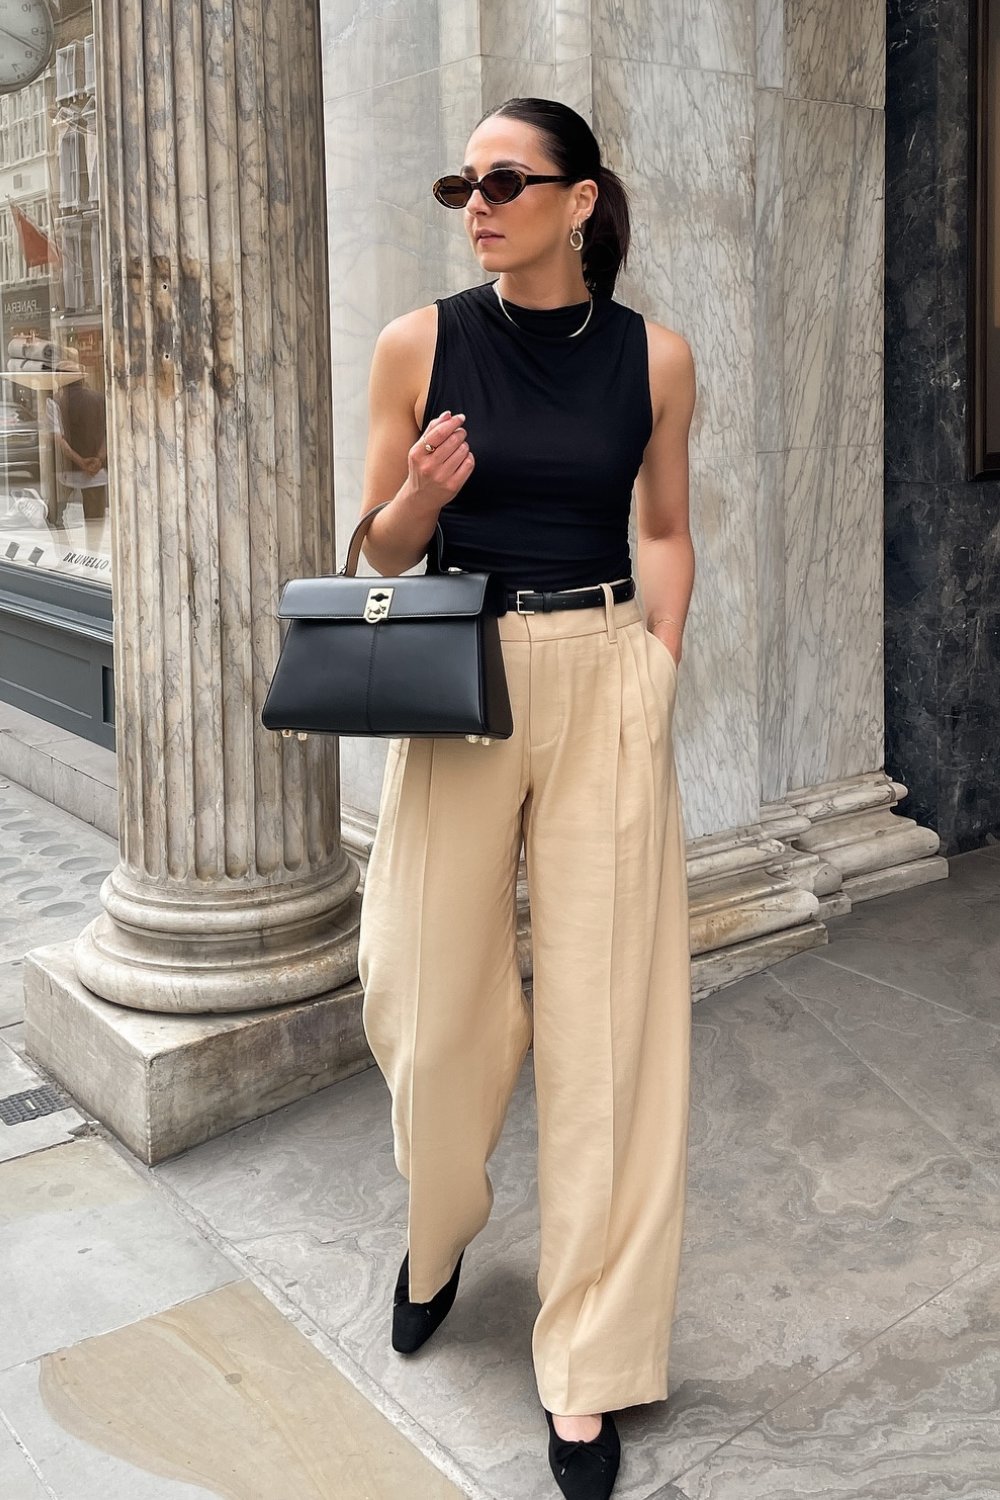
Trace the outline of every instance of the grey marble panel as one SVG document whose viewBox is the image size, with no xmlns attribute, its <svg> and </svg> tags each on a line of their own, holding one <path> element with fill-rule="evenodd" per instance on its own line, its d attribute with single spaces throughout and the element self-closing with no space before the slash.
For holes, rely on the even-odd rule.
<svg viewBox="0 0 1000 1500">
<path fill-rule="evenodd" d="M 781 89 L 784 81 L 784 0 L 756 0 L 756 78 L 759 89 Z"/>
<path fill-rule="evenodd" d="M 758 600 L 757 623 L 757 667 L 759 718 L 760 797 L 762 802 L 778 801 L 787 789 L 786 775 L 788 718 L 787 714 L 788 638 L 786 614 L 785 457 L 784 452 L 762 452 L 757 455 L 757 580 Z"/>
<path fill-rule="evenodd" d="M 602 0 L 593 7 L 593 43 L 595 57 L 651 61 L 703 72 L 722 71 L 753 76 L 755 61 L 755 24 L 753 7 L 740 0 Z"/>
<path fill-rule="evenodd" d="M 373 91 L 364 90 L 324 101 L 327 186 L 327 235 L 329 260 L 334 449 L 337 455 L 361 455 L 367 426 L 367 368 L 379 326 L 376 268 L 372 242 L 373 205 L 377 202 Z"/>
<path fill-rule="evenodd" d="M 338 453 L 335 460 L 336 530 L 336 561 L 338 569 L 345 562 L 350 539 L 360 517 L 364 468 L 364 458 Z M 373 570 L 363 555 L 359 558 L 357 571 L 359 575 L 372 574 Z"/>
<path fill-rule="evenodd" d="M 1000 1026 L 1000 879 L 995 851 L 981 850 L 951 857 L 948 880 L 857 905 L 847 916 L 829 921 L 829 941 L 821 956 L 829 963 L 892 986 L 977 1021 Z M 795 977 L 798 958 L 781 967 L 780 976 Z"/>
<path fill-rule="evenodd" d="M 396 81 L 418 73 L 425 73 L 437 69 L 441 59 L 440 17 L 438 0 L 379 0 L 373 7 L 372 43 L 373 47 L 373 83 L 377 85 Z"/>
<path fill-rule="evenodd" d="M 788 452 L 785 469 L 787 679 L 785 696 L 787 723 L 786 789 L 794 789 L 850 776 L 882 765 L 884 727 L 882 557 L 871 537 L 879 535 L 882 475 L 880 446 L 828 448 L 817 445 Z"/>
<path fill-rule="evenodd" d="M 758 452 L 780 452 L 785 448 L 784 365 L 785 321 L 783 150 L 784 99 L 778 91 L 758 90 L 755 96 L 755 251 L 756 279 L 754 308 L 756 380 L 756 437 Z"/>
<path fill-rule="evenodd" d="M 691 345 L 701 382 L 691 433 L 692 452 L 704 458 L 723 454 L 746 462 L 755 450 L 754 376 L 754 210 L 753 177 L 754 93 L 751 78 L 698 73 L 684 69 L 594 56 L 595 129 L 610 164 L 623 175 L 633 195 L 634 249 L 621 285 L 625 299 L 652 318 L 681 332 Z M 752 509 L 752 488 L 745 495 Z"/>
<path fill-rule="evenodd" d="M 360 89 L 343 96 L 325 94 L 324 101 L 325 164 L 328 193 L 350 192 L 356 195 L 359 208 L 369 208 L 375 195 L 372 173 L 374 165 L 374 115 L 371 90 Z M 327 216 L 335 221 L 339 216 L 331 211 Z"/>
<path fill-rule="evenodd" d="M 356 0 L 322 0 L 321 9 L 325 96 L 330 99 L 423 72 L 431 72 L 440 65 L 476 55 L 480 52 L 480 5 L 474 0 L 379 0 L 359 5 Z"/>
<path fill-rule="evenodd" d="M 378 809 L 388 744 L 388 740 L 350 736 L 339 738 L 342 806 L 358 809 L 374 815 Z"/>
<path fill-rule="evenodd" d="M 884 117 L 880 112 L 786 98 L 784 104 L 783 203 L 784 207 L 785 381 L 786 445 L 791 448 L 849 444 L 853 446 L 882 444 L 883 259 L 882 228 Z M 868 509 L 871 497 L 865 496 L 866 518 L 879 513 Z"/>
<path fill-rule="evenodd" d="M 885 985 L 873 986 L 872 980 L 808 954 L 800 954 L 787 961 L 792 971 L 784 981 L 807 1008 L 961 1154 L 1000 1185 L 1000 1145 L 996 1109 L 998 1075 L 1000 1071 L 1000 1030 L 997 1025 L 971 1018 L 958 1011 Z"/>
<path fill-rule="evenodd" d="M 457 62 L 441 69 L 441 110 L 440 137 L 444 163 L 455 163 L 456 169 L 465 159 L 465 150 L 468 140 L 484 108 L 482 93 L 482 57 Z M 432 202 L 433 207 L 440 209 L 438 217 L 441 221 L 460 220 L 461 214 L 441 208 Z"/>
<path fill-rule="evenodd" d="M 552 62 L 558 0 L 487 0 L 480 7 L 481 50 L 485 58 L 504 58 L 524 64 Z M 523 87 L 514 92 L 528 97 L 533 91 Z"/>
<path fill-rule="evenodd" d="M 885 104 L 885 69 L 886 7 L 871 0 L 838 0 L 835 6 L 818 0 L 784 0 L 785 61 L 784 92 L 802 98 L 868 106 L 880 110 Z"/>
<path fill-rule="evenodd" d="M 375 53 L 375 38 L 378 21 L 378 10 L 371 4 L 358 4 L 356 0 L 320 0 L 319 8 L 322 43 L 324 96 L 328 100 L 371 87 L 374 81 Z"/>
<path fill-rule="evenodd" d="M 554 71 L 555 75 L 554 88 L 556 97 L 562 100 L 588 120 L 592 118 L 594 104 L 592 63 L 589 57 L 556 62 Z"/>
<path fill-rule="evenodd" d="M 379 200 L 420 219 L 440 233 L 442 245 L 446 235 L 461 234 L 461 215 L 440 207 L 430 194 L 431 183 L 443 172 L 457 171 L 464 159 L 465 146 L 481 110 L 481 62 L 477 57 L 458 61 L 427 74 L 410 77 L 374 91 L 374 147 L 380 175 Z M 392 285 L 392 313 L 384 314 L 383 291 L 379 287 L 379 327 L 390 315 L 427 301 L 427 294 L 440 295 L 440 269 L 423 245 L 424 260 L 414 257 L 409 280 Z"/>
<path fill-rule="evenodd" d="M 453 248 L 461 254 L 466 283 L 479 279 L 472 263 L 473 255 L 463 231 L 461 215 L 445 209 L 433 199 L 430 189 L 435 177 L 449 168 L 442 166 L 421 171 L 411 203 L 379 202 L 369 216 L 369 253 L 374 264 L 376 324 L 380 328 L 392 318 L 428 304 L 451 291 L 443 264 L 446 250 Z M 443 148 L 438 159 L 446 160 Z"/>
<path fill-rule="evenodd" d="M 522 96 L 547 98 L 555 97 L 556 65 L 552 60 L 523 60 L 502 56 L 485 56 L 482 61 L 482 110 L 495 107 L 509 98 Z M 476 275 L 472 280 L 480 279 Z"/>
<path fill-rule="evenodd" d="M 998 1500 L 1000 1433 L 996 1388 L 997 1349 L 1000 1344 L 1000 1263 L 995 1260 L 971 1271 L 744 1432 L 697 1467 L 683 1474 L 680 1481 L 691 1500 L 801 1500 L 805 1495 L 872 1500 Z"/>
<path fill-rule="evenodd" d="M 692 527 L 698 572 L 685 628 L 685 650 L 676 699 L 673 738 L 684 808 L 685 830 L 688 840 L 724 827 L 739 827 L 755 820 L 759 811 L 758 602 L 753 514 L 756 499 L 742 463 L 693 453 L 689 465 Z"/>
<path fill-rule="evenodd" d="M 594 8 L 590 0 L 555 0 L 554 11 L 554 58 L 557 64 L 589 61 L 593 47 L 593 34 L 592 17 Z"/>
<path fill-rule="evenodd" d="M 482 51 L 481 36 L 482 5 L 476 0 L 438 0 L 439 28 L 439 62 L 444 64 L 479 55 Z"/>
</svg>

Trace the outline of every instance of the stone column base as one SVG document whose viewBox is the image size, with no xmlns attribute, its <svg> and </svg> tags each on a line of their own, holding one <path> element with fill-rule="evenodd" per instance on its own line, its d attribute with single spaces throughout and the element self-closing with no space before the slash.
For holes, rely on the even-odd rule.
<svg viewBox="0 0 1000 1500">
<path fill-rule="evenodd" d="M 769 834 L 760 825 L 711 835 L 693 842 L 688 851 L 693 1000 L 697 1000 L 746 975 L 758 972 L 790 955 L 827 942 L 827 931 L 818 918 L 821 893 L 839 884 L 840 876 L 831 866 Z M 361 891 L 375 827 L 373 816 L 345 806 L 342 816 L 342 842 L 361 867 Z M 523 857 L 517 883 L 517 938 L 520 967 L 529 1000 L 532 974 L 530 906 Z M 809 828 L 808 819 L 791 817 L 789 831 Z"/>
<path fill-rule="evenodd" d="M 937 855 L 939 836 L 892 810 L 907 790 L 880 771 L 790 793 L 785 799 L 761 807 L 760 822 L 691 840 L 687 848 L 693 997 L 694 1001 L 796 953 L 828 942 L 827 918 L 848 913 L 855 902 L 949 875 L 948 860 Z M 364 870 L 376 823 L 370 816 L 345 807 L 342 826 L 342 841 Z M 531 976 L 530 911 L 523 862 L 518 883 L 518 942 L 523 978 Z"/>
<path fill-rule="evenodd" d="M 27 1054 L 63 1085 L 84 1110 L 107 1127 L 140 1159 L 151 1165 L 373 1065 L 361 1023 L 362 988 L 356 980 L 315 999 L 230 1014 L 168 1015 L 126 1008 L 93 995 L 75 976 L 72 941 L 33 949 L 25 959 L 25 1043 Z"/>
<path fill-rule="evenodd" d="M 948 858 L 938 855 L 940 840 L 938 834 L 895 812 L 895 806 L 908 792 L 882 770 L 787 793 L 784 804 L 808 820 L 809 828 L 794 835 L 792 842 L 797 848 L 823 860 L 839 872 L 841 890 L 852 903 L 949 876 Z"/>
</svg>

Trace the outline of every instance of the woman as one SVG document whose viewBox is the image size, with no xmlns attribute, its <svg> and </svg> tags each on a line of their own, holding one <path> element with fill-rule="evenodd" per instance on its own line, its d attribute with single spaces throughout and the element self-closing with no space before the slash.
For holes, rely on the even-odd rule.
<svg viewBox="0 0 1000 1500">
<path fill-rule="evenodd" d="M 391 1090 L 396 1164 L 409 1182 L 408 1244 L 393 1298 L 393 1347 L 411 1353 L 437 1328 L 454 1302 L 464 1249 L 488 1220 L 494 1193 L 486 1168 L 531 1038 L 539 1130 L 540 1310 L 532 1334 L 533 1371 L 549 1427 L 549 1464 L 569 1500 L 610 1495 L 621 1454 L 611 1410 L 665 1398 L 686 1179 L 690 1018 L 690 967 L 684 838 L 671 735 L 683 627 L 693 584 L 694 558 L 688 527 L 688 434 L 695 397 L 693 362 L 685 339 L 613 300 L 614 283 L 630 242 L 626 194 L 583 118 L 557 101 L 513 98 L 483 117 L 469 139 L 461 172 L 434 184 L 439 202 L 460 210 L 485 282 L 394 319 L 378 335 L 370 377 L 370 430 L 362 511 L 393 496 L 368 530 L 364 551 L 377 573 L 396 576 L 419 563 L 440 522 L 445 565 L 502 574 L 508 609 L 498 620 L 515 725 L 511 739 L 482 744 L 441 738 L 391 740 L 362 908 L 359 959 L 366 1037 Z M 522 993 L 516 946 L 516 874 L 523 837 L 532 918 L 533 1006 Z M 635 486 L 643 608 L 636 597 L 626 530 Z"/>
</svg>

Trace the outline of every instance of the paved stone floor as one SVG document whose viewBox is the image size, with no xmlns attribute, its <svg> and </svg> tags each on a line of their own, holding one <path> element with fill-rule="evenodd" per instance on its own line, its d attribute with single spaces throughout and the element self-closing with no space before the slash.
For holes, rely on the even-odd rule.
<svg viewBox="0 0 1000 1500">
<path fill-rule="evenodd" d="M 869 902 L 831 923 L 831 943 L 699 1002 L 695 1009 L 689 1195 L 668 1400 L 619 1414 L 625 1454 L 614 1500 L 1000 1500 L 1000 847 L 953 858 L 950 879 Z M 457 1305 L 435 1339 L 409 1361 L 392 1355 L 387 1338 L 391 1288 L 402 1247 L 405 1189 L 393 1166 L 385 1085 L 373 1069 L 149 1170 L 72 1107 L 0 1130 L 0 1497 L 4 1500 L 147 1500 L 214 1495 L 236 1500 L 556 1499 L 529 1359 L 538 1225 L 534 1189 L 534 1117 L 529 1059 L 491 1170 L 496 1190 L 493 1218 L 466 1255 Z M 28 948 L 75 934 L 98 909 L 98 885 L 115 858 L 113 842 L 17 786 L 0 785 L 0 1100 L 42 1082 L 23 1056 L 19 959 Z"/>
</svg>

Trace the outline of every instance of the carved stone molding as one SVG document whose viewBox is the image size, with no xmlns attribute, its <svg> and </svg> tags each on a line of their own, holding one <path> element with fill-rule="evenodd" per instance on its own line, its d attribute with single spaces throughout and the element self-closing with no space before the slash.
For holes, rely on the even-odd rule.
<svg viewBox="0 0 1000 1500">
<path fill-rule="evenodd" d="M 807 820 L 810 826 L 793 836 L 792 842 L 799 849 L 828 863 L 840 873 L 842 891 L 851 903 L 949 876 L 948 859 L 937 854 L 941 843 L 937 833 L 894 811 L 908 790 L 881 770 L 787 793 L 786 803 Z M 834 914 L 824 909 L 823 916 Z"/>
</svg>

